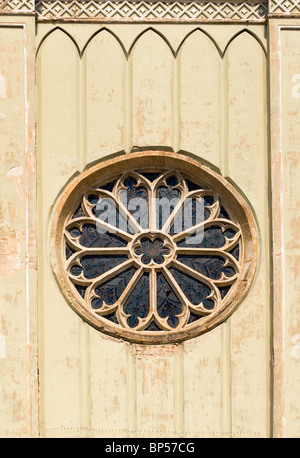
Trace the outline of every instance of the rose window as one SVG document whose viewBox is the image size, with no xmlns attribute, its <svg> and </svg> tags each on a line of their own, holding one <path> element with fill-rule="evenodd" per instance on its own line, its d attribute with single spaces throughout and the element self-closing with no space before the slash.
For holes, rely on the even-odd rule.
<svg viewBox="0 0 300 458">
<path fill-rule="evenodd" d="M 241 200 L 230 196 L 226 186 L 224 190 L 225 199 L 222 196 L 222 186 L 215 190 L 209 182 L 210 174 L 201 168 L 199 176 L 187 173 L 188 168 L 156 166 L 151 153 L 143 156 L 151 159 L 148 168 L 146 162 L 136 160 L 137 167 L 129 167 L 124 171 L 102 174 L 86 173 L 86 183 L 78 178 L 77 199 L 68 194 L 61 207 L 66 214 L 57 214 L 55 231 L 59 241 L 60 252 L 59 267 L 55 256 L 54 265 L 56 272 L 63 266 L 63 284 L 68 287 L 68 298 L 77 312 L 93 325 L 106 333 L 139 342 L 160 343 L 182 340 L 201 333 L 218 324 L 219 317 L 226 316 L 241 295 L 250 265 L 244 262 L 250 252 L 254 263 L 254 244 L 249 223 L 250 213 L 245 211 L 245 220 L 239 219 L 245 206 Z"/>
</svg>

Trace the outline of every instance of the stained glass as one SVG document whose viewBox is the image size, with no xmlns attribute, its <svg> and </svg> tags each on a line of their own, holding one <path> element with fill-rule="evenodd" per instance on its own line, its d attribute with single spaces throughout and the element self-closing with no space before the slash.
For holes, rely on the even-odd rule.
<svg viewBox="0 0 300 458">
<path fill-rule="evenodd" d="M 157 311 L 159 315 L 163 318 L 168 317 L 168 323 L 172 328 L 176 328 L 179 321 L 177 317 L 182 311 L 182 305 L 180 301 L 165 278 L 162 273 L 157 273 Z"/>
<path fill-rule="evenodd" d="M 199 186 L 190 180 L 186 178 L 185 181 L 187 185 L 189 191 L 194 191 L 199 189 Z"/>
<path fill-rule="evenodd" d="M 222 301 L 226 298 L 239 273 L 241 253 L 240 227 L 233 221 L 219 196 L 209 189 L 202 189 L 194 182 L 182 177 L 178 171 L 162 173 L 150 170 L 139 173 L 134 171 L 128 175 L 89 190 L 73 212 L 67 225 L 65 251 L 68 272 L 78 294 L 102 320 L 133 331 L 163 333 L 191 325 L 199 320 L 205 320 L 207 314 L 213 313 L 220 308 Z M 150 211 L 150 197 L 156 200 Z M 183 204 L 180 212 L 178 202 Z M 138 224 L 132 223 L 129 219 L 134 219 Z M 168 207 L 166 212 L 162 203 Z M 192 231 L 195 227 L 197 237 Z M 171 215 L 176 207 L 176 214 Z M 150 225 L 149 214 L 152 218 Z"/>
<path fill-rule="evenodd" d="M 220 208 L 220 211 L 218 217 L 221 218 L 225 219 L 230 220 L 230 218 L 228 214 L 228 213 L 222 205 Z"/>
<path fill-rule="evenodd" d="M 129 315 L 127 322 L 129 327 L 133 328 L 139 324 L 138 318 L 144 318 L 148 315 L 149 311 L 149 291 L 150 293 L 149 284 L 149 273 L 144 273 L 133 290 L 130 296 L 126 302 L 124 306 L 124 312 Z"/>
<path fill-rule="evenodd" d="M 119 299 L 130 281 L 137 270 L 134 268 L 130 268 L 117 275 L 113 278 L 109 280 L 95 288 L 95 293 L 98 297 L 92 300 L 92 307 L 95 309 L 100 309 L 104 302 L 108 305 L 112 305 L 116 303 Z"/>
<path fill-rule="evenodd" d="M 81 231 L 76 227 L 72 228 L 68 231 L 72 237 L 79 237 L 79 242 L 82 247 L 90 248 L 95 247 L 125 247 L 127 244 L 127 242 L 116 235 L 108 232 L 101 232 L 101 227 L 97 227 L 96 224 L 84 224 Z"/>
<path fill-rule="evenodd" d="M 226 260 L 219 256 L 214 256 L 184 255 L 178 255 L 177 260 L 186 265 L 194 270 L 211 279 L 218 280 L 222 277 L 222 273 L 227 277 L 235 276 L 235 270 L 231 267 L 225 266 Z"/>
<path fill-rule="evenodd" d="M 176 281 L 183 292 L 190 302 L 194 305 L 198 305 L 202 302 L 204 307 L 210 310 L 214 308 L 214 304 L 212 300 L 207 298 L 211 293 L 210 288 L 205 284 L 174 268 L 171 268 L 170 271 Z"/>
<path fill-rule="evenodd" d="M 154 321 L 151 321 L 150 325 L 144 330 L 147 331 L 161 331 L 161 330 L 158 326 Z"/>
<path fill-rule="evenodd" d="M 211 227 L 204 229 L 202 236 L 202 241 L 196 243 L 197 247 L 202 248 L 222 248 L 226 243 L 225 237 L 230 238 L 228 239 L 235 237 L 235 231 L 228 229 L 223 232 L 221 227 L 217 226 L 211 226 Z M 193 235 L 184 238 L 178 242 L 178 247 L 189 247 L 194 244 L 192 239 Z"/>
<path fill-rule="evenodd" d="M 110 192 L 112 192 L 115 184 L 116 183 L 115 179 L 114 181 L 111 181 L 103 185 L 99 186 L 101 189 L 106 190 Z"/>
<path fill-rule="evenodd" d="M 178 183 L 178 179 L 174 176 L 170 176 L 172 177 L 167 178 L 166 182 L 167 186 L 160 186 L 157 190 L 157 206 L 156 210 L 157 214 L 156 218 L 157 224 L 157 228 L 161 229 L 169 218 L 176 205 L 180 199 L 181 194 L 180 190 L 174 188 Z"/>
<path fill-rule="evenodd" d="M 239 260 L 240 254 L 240 252 L 239 245 L 236 245 L 229 253 L 237 260 Z"/>
<path fill-rule="evenodd" d="M 71 274 L 77 276 L 82 272 L 85 278 L 90 279 L 95 278 L 112 269 L 118 265 L 126 261 L 128 258 L 127 256 L 115 255 L 106 256 L 94 255 L 84 256 L 80 259 L 81 266 L 77 265 L 71 268 Z"/>
<path fill-rule="evenodd" d="M 123 216 L 119 210 L 115 201 L 112 197 L 101 197 L 94 195 L 90 195 L 88 199 L 90 203 L 94 205 L 92 211 L 96 218 L 103 222 L 107 222 L 111 226 L 122 230 L 131 233 L 135 233 L 134 229 L 127 219 Z"/>
<path fill-rule="evenodd" d="M 199 320 L 201 317 L 201 315 L 198 315 L 190 311 L 190 315 L 188 320 L 188 324 L 190 324 L 194 322 Z"/>
<path fill-rule="evenodd" d="M 75 287 L 78 292 L 82 298 L 85 298 L 85 295 L 87 287 L 85 286 L 75 284 Z"/>
<path fill-rule="evenodd" d="M 81 217 L 85 216 L 84 215 L 84 211 L 83 213 L 82 207 L 80 204 L 73 215 L 73 219 Z"/>
<path fill-rule="evenodd" d="M 88 196 L 88 200 L 91 204 L 96 205 L 97 205 L 97 204 L 99 201 L 99 196 L 94 194 L 89 194 Z"/>
<path fill-rule="evenodd" d="M 117 319 L 116 313 L 110 313 L 112 314 L 108 314 L 104 316 L 106 320 L 108 320 L 116 324 L 120 323 L 118 321 L 118 317 Z"/>
<path fill-rule="evenodd" d="M 120 199 L 125 206 L 128 210 L 130 214 L 134 217 L 140 226 L 144 229 L 148 228 L 149 221 L 148 206 L 148 192 L 146 188 L 137 184 L 137 180 L 132 177 L 129 177 L 124 180 L 124 185 L 127 190 L 121 190 L 120 195 Z"/>
<path fill-rule="evenodd" d="M 224 299 L 224 298 L 227 294 L 229 291 L 231 287 L 231 285 L 229 286 L 219 287 L 220 294 L 222 299 Z"/>
<path fill-rule="evenodd" d="M 75 250 L 73 250 L 67 243 L 66 245 L 66 251 L 65 249 L 66 256 L 67 261 L 75 252 Z"/>
<path fill-rule="evenodd" d="M 161 173 L 157 172 L 142 172 L 142 175 L 147 179 L 152 182 L 153 181 L 161 175 Z"/>
<path fill-rule="evenodd" d="M 170 234 L 174 235 L 175 234 L 189 229 L 196 225 L 198 225 L 207 220 L 211 214 L 210 209 L 211 206 L 214 202 L 214 198 L 211 196 L 202 196 L 198 197 L 191 197 L 184 201 L 179 212 L 170 228 Z"/>
</svg>

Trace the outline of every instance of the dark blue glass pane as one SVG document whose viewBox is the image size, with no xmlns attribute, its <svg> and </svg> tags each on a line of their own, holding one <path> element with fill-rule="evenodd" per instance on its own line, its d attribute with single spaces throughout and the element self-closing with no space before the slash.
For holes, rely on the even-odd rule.
<svg viewBox="0 0 300 458">
<path fill-rule="evenodd" d="M 81 275 L 80 274 L 82 271 L 82 267 L 80 266 L 76 266 L 78 265 L 74 266 L 70 269 L 70 273 L 75 276 Z"/>
<path fill-rule="evenodd" d="M 129 315 L 127 322 L 130 327 L 135 327 L 139 323 L 138 318 L 144 318 L 148 315 L 149 311 L 149 273 L 144 273 L 133 290 L 130 296 L 127 300 L 124 306 L 124 312 Z"/>
<path fill-rule="evenodd" d="M 155 172 L 143 172 L 142 175 L 150 181 L 152 182 L 153 181 L 159 176 L 162 174 Z"/>
<path fill-rule="evenodd" d="M 144 330 L 146 331 L 161 331 L 161 330 L 154 321 L 152 321 L 149 326 Z"/>
<path fill-rule="evenodd" d="M 231 285 L 229 286 L 223 287 L 219 287 L 220 295 L 221 295 L 221 299 L 225 299 L 224 298 L 227 294 L 229 291 L 231 287 Z"/>
<path fill-rule="evenodd" d="M 188 187 L 188 190 L 191 191 L 197 190 L 199 189 L 199 185 L 198 185 L 191 181 L 187 179 L 185 180 Z"/>
<path fill-rule="evenodd" d="M 128 190 L 133 191 L 136 189 L 137 181 L 136 179 L 132 177 L 129 177 L 124 180 L 124 185 Z"/>
<path fill-rule="evenodd" d="M 89 255 L 87 256 L 83 256 L 80 260 L 81 266 L 75 266 L 71 268 L 72 275 L 79 275 L 82 271 L 85 278 L 90 279 L 95 278 L 101 275 L 126 261 L 128 259 L 127 256 L 121 256 L 119 255 L 109 256 Z"/>
<path fill-rule="evenodd" d="M 126 217 L 122 216 L 113 199 L 108 197 L 106 197 L 96 201 L 90 202 L 96 204 L 92 210 L 92 211 L 96 218 L 111 225 L 111 226 L 115 227 L 124 231 L 131 232 L 132 234 L 132 230 L 129 226 Z"/>
<path fill-rule="evenodd" d="M 112 314 L 105 315 L 104 318 L 116 324 L 119 324 L 118 321 L 116 314 L 117 313 L 110 313 Z"/>
<path fill-rule="evenodd" d="M 233 229 L 226 229 L 223 234 L 226 237 L 230 239 L 234 237 L 236 233 Z"/>
<path fill-rule="evenodd" d="M 176 281 L 183 292 L 190 302 L 194 305 L 198 305 L 202 302 L 204 307 L 210 310 L 213 309 L 214 305 L 213 301 L 206 298 L 212 293 L 209 287 L 203 283 L 176 269 L 171 267 L 170 271 Z"/>
<path fill-rule="evenodd" d="M 213 205 L 214 201 L 214 197 L 212 196 L 206 195 L 208 196 L 203 196 L 204 204 L 204 206 L 209 206 Z"/>
<path fill-rule="evenodd" d="M 131 268 L 126 270 L 118 275 L 95 288 L 95 294 L 99 297 L 92 300 L 92 307 L 95 309 L 100 309 L 104 302 L 108 305 L 113 305 L 118 300 L 132 278 L 137 269 Z"/>
<path fill-rule="evenodd" d="M 179 200 L 181 193 L 179 190 L 175 189 L 171 185 L 167 187 L 159 187 L 157 190 L 157 211 L 156 209 L 157 214 L 156 218 L 157 222 L 157 226 L 160 230 L 167 220 L 174 209 Z M 177 179 L 176 182 L 177 185 Z"/>
<path fill-rule="evenodd" d="M 190 315 L 188 320 L 188 324 L 192 323 L 200 319 L 202 317 L 192 312 L 190 312 Z"/>
<path fill-rule="evenodd" d="M 239 260 L 240 254 L 239 245 L 236 245 L 229 253 L 237 260 Z"/>
<path fill-rule="evenodd" d="M 168 317 L 168 324 L 174 328 L 178 325 L 179 321 L 176 315 L 179 315 L 182 311 L 182 304 L 165 278 L 162 273 L 157 273 L 157 311 L 160 317 L 164 318 Z"/>
<path fill-rule="evenodd" d="M 177 185 L 178 184 L 178 180 L 177 180 L 176 176 L 172 176 L 174 175 L 170 176 L 166 179 L 166 182 L 169 188 L 171 188 Z"/>
<path fill-rule="evenodd" d="M 74 251 L 67 243 L 66 245 L 66 249 L 65 251 L 66 255 L 66 259 L 68 259 L 75 253 L 75 249 Z"/>
<path fill-rule="evenodd" d="M 99 201 L 99 196 L 94 194 L 90 194 L 88 197 L 88 200 L 91 204 L 96 205 Z"/>
<path fill-rule="evenodd" d="M 163 199 L 163 198 L 170 202 L 169 208 L 170 207 L 171 208 L 175 208 L 174 207 L 178 201 L 181 194 L 181 192 L 177 189 L 175 189 L 171 187 L 165 188 L 167 187 L 159 187 L 157 190 L 157 196 L 159 199 Z"/>
<path fill-rule="evenodd" d="M 230 220 L 231 219 L 228 214 L 224 207 L 222 206 L 221 205 L 220 210 L 218 217 L 221 218 Z"/>
<path fill-rule="evenodd" d="M 74 213 L 72 218 L 75 219 L 73 218 L 78 218 L 84 216 L 84 213 L 81 206 L 80 204 Z"/>
<path fill-rule="evenodd" d="M 130 213 L 140 225 L 144 229 L 148 228 L 149 224 L 148 205 L 148 192 L 146 188 L 142 186 L 137 186 L 137 181 L 133 177 L 129 177 L 125 179 L 124 184 L 127 189 L 120 192 L 120 199 Z"/>
<path fill-rule="evenodd" d="M 80 229 L 76 228 L 78 227 L 74 227 L 68 230 L 69 234 L 73 237 L 77 237 L 82 234 L 81 233 Z"/>
<path fill-rule="evenodd" d="M 179 241 L 177 244 L 180 247 L 190 247 L 194 244 L 194 247 L 209 248 L 221 248 L 225 245 L 226 241 L 225 236 L 229 238 L 233 237 L 236 233 L 232 230 L 227 230 L 223 233 L 221 228 L 217 226 L 212 226 L 204 230 L 203 235 L 203 240 L 200 242 L 193 243 L 193 236 L 187 237 Z"/>
<path fill-rule="evenodd" d="M 175 219 L 173 224 L 170 229 L 170 234 L 173 235 L 189 229 L 193 226 L 200 224 L 204 221 L 210 216 L 210 212 L 207 207 L 206 198 L 192 198 L 185 201 L 181 211 Z M 210 196 L 208 196 L 207 199 L 209 198 L 210 203 Z"/>
<path fill-rule="evenodd" d="M 235 275 L 235 270 L 231 267 L 224 267 L 225 261 L 222 257 L 218 256 L 214 256 L 184 255 L 178 255 L 177 260 L 186 265 L 196 271 L 206 276 L 211 279 L 216 280 L 220 279 L 223 273 L 228 277 Z"/>
<path fill-rule="evenodd" d="M 85 294 L 87 287 L 79 285 L 75 285 L 77 284 L 74 285 L 76 289 L 82 298 L 86 297 L 85 296 Z"/>
<path fill-rule="evenodd" d="M 113 189 L 116 182 L 116 180 L 108 182 L 104 185 L 102 185 L 98 186 L 102 189 L 106 190 L 110 192 L 112 192 Z"/>
<path fill-rule="evenodd" d="M 69 229 L 70 236 L 76 237 L 80 236 L 79 243 L 84 247 L 90 248 L 94 247 L 95 248 L 100 247 L 98 248 L 105 247 L 125 247 L 128 243 L 122 239 L 114 234 L 108 233 L 109 232 L 101 233 L 94 224 L 84 224 L 81 231 L 77 228 L 73 228 Z"/>
</svg>

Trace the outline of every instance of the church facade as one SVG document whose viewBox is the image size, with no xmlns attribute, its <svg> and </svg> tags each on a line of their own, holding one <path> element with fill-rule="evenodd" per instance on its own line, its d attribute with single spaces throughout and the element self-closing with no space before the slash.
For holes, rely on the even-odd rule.
<svg viewBox="0 0 300 458">
<path fill-rule="evenodd" d="M 196 1 L 0 0 L 0 143 L 1 147 L 0 256 L 0 437 L 158 437 L 165 438 L 218 437 L 300 437 L 300 402 L 298 391 L 300 376 L 300 233 L 298 228 L 300 183 L 300 0 Z"/>
</svg>

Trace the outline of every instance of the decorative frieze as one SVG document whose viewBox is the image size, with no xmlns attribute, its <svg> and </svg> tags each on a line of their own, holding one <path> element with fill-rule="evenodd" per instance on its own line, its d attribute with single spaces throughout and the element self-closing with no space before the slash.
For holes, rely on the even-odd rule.
<svg viewBox="0 0 300 458">
<path fill-rule="evenodd" d="M 92 0 L 87 2 L 70 0 L 64 1 L 37 0 L 36 5 L 36 9 L 39 19 L 45 20 L 58 19 L 92 19 L 127 22 L 152 21 L 200 22 L 204 21 L 263 21 L 268 11 L 267 3 L 257 2 L 201 2 L 197 1 L 187 2 L 178 1 L 172 2 L 150 2 L 140 1 L 136 2 L 128 1 L 115 2 L 111 1 L 98 2 Z"/>
<path fill-rule="evenodd" d="M 270 14 L 289 16 L 299 15 L 300 17 L 300 0 L 270 0 L 269 9 Z"/>
<path fill-rule="evenodd" d="M 5 13 L 35 13 L 35 0 L 0 0 L 0 13 L 4 12 Z"/>
<path fill-rule="evenodd" d="M 140 1 L 136 2 L 128 1 L 119 1 L 121 2 L 110 1 L 56 0 L 7 0 L 9 1 L 0 0 L 0 12 L 11 13 L 35 13 L 38 20 L 93 20 L 124 22 L 162 21 L 167 22 L 202 22 L 211 21 L 222 22 L 226 21 L 233 22 L 259 22 L 264 21 L 268 11 L 268 5 L 264 2 L 214 2 L 192 1 L 180 1 L 168 2 L 164 1 L 152 2 Z"/>
<path fill-rule="evenodd" d="M 257 1 L 249 0 L 244 2 L 240 1 L 170 1 L 162 0 L 154 2 L 150 1 L 132 1 L 126 0 L 122 1 L 72 0 L 0 0 L 0 13 L 13 14 L 35 14 L 38 21 L 59 20 L 57 21 L 90 20 L 117 22 L 190 22 L 194 23 L 201 22 L 244 22 L 249 23 L 264 22 L 269 15 L 276 16 L 300 16 L 300 0 L 281 0 Z"/>
</svg>

